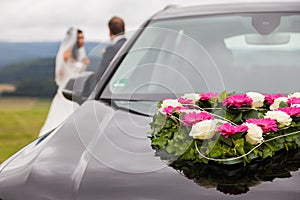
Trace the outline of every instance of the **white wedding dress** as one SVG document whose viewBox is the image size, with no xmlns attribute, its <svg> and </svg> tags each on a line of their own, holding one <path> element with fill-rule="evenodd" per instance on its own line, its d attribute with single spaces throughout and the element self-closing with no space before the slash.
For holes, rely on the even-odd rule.
<svg viewBox="0 0 300 200">
<path fill-rule="evenodd" d="M 76 48 L 77 40 L 77 29 L 73 28 L 68 30 L 66 37 L 62 43 L 59 49 L 56 59 L 55 77 L 55 81 L 58 86 L 57 92 L 51 104 L 50 110 L 49 110 L 47 118 L 41 130 L 40 129 L 39 137 L 46 133 L 54 129 L 76 110 L 80 106 L 76 103 L 66 99 L 62 94 L 62 90 L 68 81 L 72 77 L 76 77 L 80 72 L 84 71 L 88 67 L 82 61 L 86 56 L 84 47 Z M 77 57 L 76 59 L 72 58 L 67 60 L 65 63 L 64 59 L 64 52 L 68 49 L 73 49 L 74 54 L 74 45 Z"/>
</svg>

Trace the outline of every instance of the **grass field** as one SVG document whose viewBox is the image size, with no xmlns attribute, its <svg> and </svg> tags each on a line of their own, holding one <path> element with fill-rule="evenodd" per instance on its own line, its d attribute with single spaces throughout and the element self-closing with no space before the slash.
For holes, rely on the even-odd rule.
<svg viewBox="0 0 300 200">
<path fill-rule="evenodd" d="M 0 97 L 0 163 L 2 162 L 20 149 L 35 139 L 38 135 L 39 131 L 43 124 L 46 118 L 50 105 L 50 100 L 46 100 L 31 98 L 6 98 Z"/>
</svg>

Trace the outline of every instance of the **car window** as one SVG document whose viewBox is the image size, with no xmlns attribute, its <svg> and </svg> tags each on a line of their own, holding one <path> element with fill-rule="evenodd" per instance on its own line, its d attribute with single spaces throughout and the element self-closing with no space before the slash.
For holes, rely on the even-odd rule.
<svg viewBox="0 0 300 200">
<path fill-rule="evenodd" d="M 195 92 L 201 93 L 209 91 L 218 92 L 225 90 L 240 93 L 250 91 L 254 91 L 266 93 L 289 93 L 298 90 L 300 69 L 300 13 L 255 13 L 239 15 L 240 14 L 182 18 L 157 21 L 153 21 L 143 32 L 132 47 L 113 76 L 104 92 L 103 97 L 120 96 L 126 99 L 135 96 L 150 96 L 172 94 L 178 96 L 184 93 Z"/>
</svg>

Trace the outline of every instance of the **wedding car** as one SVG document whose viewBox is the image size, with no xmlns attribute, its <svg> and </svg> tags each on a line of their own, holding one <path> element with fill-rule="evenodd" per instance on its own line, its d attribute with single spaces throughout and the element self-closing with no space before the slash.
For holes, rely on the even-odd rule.
<svg viewBox="0 0 300 200">
<path fill-rule="evenodd" d="M 82 104 L 69 118 L 56 128 L 32 142 L 0 165 L 0 200 L 23 199 L 126 199 L 130 200 L 179 199 L 286 199 L 300 199 L 300 151 L 299 121 L 300 28 L 300 1 L 265 1 L 230 2 L 208 3 L 190 7 L 170 6 L 154 15 L 142 25 L 122 48 L 106 70 L 87 100 L 84 88 L 93 73 L 82 74 L 74 81 L 74 91 L 64 90 L 64 96 Z"/>
</svg>

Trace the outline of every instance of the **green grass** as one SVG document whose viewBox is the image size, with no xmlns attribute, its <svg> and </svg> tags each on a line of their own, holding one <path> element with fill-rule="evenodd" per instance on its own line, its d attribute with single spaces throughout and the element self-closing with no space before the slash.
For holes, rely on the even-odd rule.
<svg viewBox="0 0 300 200">
<path fill-rule="evenodd" d="M 46 118 L 50 105 L 50 100 L 44 100 L 32 98 L 6 98 L 0 97 L 0 163 L 2 162 L 26 145 L 38 137 L 39 131 L 43 124 Z"/>
</svg>

